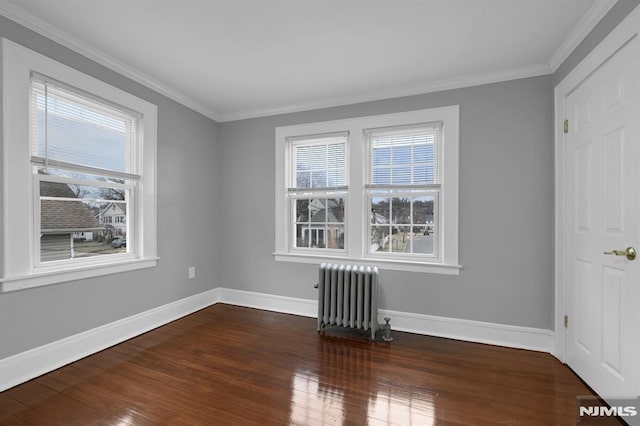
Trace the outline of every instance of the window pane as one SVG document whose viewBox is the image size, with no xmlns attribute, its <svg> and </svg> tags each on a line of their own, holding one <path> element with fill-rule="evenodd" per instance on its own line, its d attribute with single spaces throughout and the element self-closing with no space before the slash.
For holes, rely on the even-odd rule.
<svg viewBox="0 0 640 426">
<path fill-rule="evenodd" d="M 296 157 L 296 171 L 307 171 L 311 170 L 311 146 L 300 146 L 295 149 Z"/>
<path fill-rule="evenodd" d="M 315 170 L 322 169 L 326 169 L 327 165 L 327 145 L 315 145 L 311 147 L 311 168 Z"/>
<path fill-rule="evenodd" d="M 309 226 L 305 224 L 296 224 L 296 247 L 309 247 L 310 238 Z"/>
<path fill-rule="evenodd" d="M 328 186 L 333 187 L 344 186 L 346 181 L 345 180 L 344 169 L 328 169 Z"/>
<path fill-rule="evenodd" d="M 412 246 L 412 252 L 418 254 L 434 254 L 434 235 L 432 231 L 430 233 L 429 228 L 431 227 L 423 226 L 421 227 L 413 227 Z"/>
<path fill-rule="evenodd" d="M 127 235 L 128 201 L 128 190 L 80 185 L 67 184 L 55 182 L 40 181 L 40 231 L 41 237 L 40 258 L 41 262 L 114 254 L 127 252 Z"/>
<path fill-rule="evenodd" d="M 297 172 L 296 177 L 296 187 L 299 188 L 310 188 L 311 186 L 311 173 L 309 172 Z"/>
<path fill-rule="evenodd" d="M 344 226 L 340 225 L 338 226 L 332 225 L 327 227 L 327 248 L 336 249 L 344 249 Z"/>
<path fill-rule="evenodd" d="M 389 238 L 390 230 L 389 226 L 372 226 L 371 229 L 370 252 L 380 252 L 389 251 L 390 243 Z"/>
<path fill-rule="evenodd" d="M 434 254 L 434 245 L 435 219 L 434 215 L 436 195 L 429 195 L 385 198 L 385 197 L 370 197 L 371 212 L 371 221 L 370 252 L 385 252 L 411 254 Z"/>
<path fill-rule="evenodd" d="M 326 200 L 327 206 L 327 221 L 333 223 L 344 223 L 344 198 L 333 198 Z"/>
<path fill-rule="evenodd" d="M 340 143 L 341 144 L 329 144 L 327 147 L 327 166 L 330 168 L 339 168 L 343 169 L 345 164 L 345 155 L 344 144 Z"/>
<path fill-rule="evenodd" d="M 413 199 L 413 224 L 433 224 L 434 220 L 434 196 L 426 196 L 424 197 L 417 197 Z"/>
<path fill-rule="evenodd" d="M 406 185 L 412 183 L 411 178 L 411 166 L 402 166 L 400 167 L 394 167 L 392 170 L 392 184 L 399 185 Z"/>
<path fill-rule="evenodd" d="M 322 223 L 326 222 L 326 199 L 321 199 L 315 198 L 317 199 L 311 199 L 309 203 L 309 207 L 310 221 L 313 222 L 322 222 Z"/>
<path fill-rule="evenodd" d="M 372 163 L 373 167 L 384 165 L 391 165 L 391 147 L 384 147 L 382 148 L 373 148 Z"/>
<path fill-rule="evenodd" d="M 372 184 L 391 184 L 391 169 L 388 167 L 378 167 L 373 169 L 372 174 Z"/>
<path fill-rule="evenodd" d="M 324 171 L 313 171 L 311 174 L 311 187 L 316 188 L 328 187 L 327 186 L 327 171 L 323 170 Z"/>
<path fill-rule="evenodd" d="M 428 174 L 428 169 L 426 165 L 417 165 L 413 167 L 413 184 L 428 184 L 433 183 L 431 174 L 431 179 L 429 179 Z"/>
<path fill-rule="evenodd" d="M 371 198 L 371 224 L 389 224 L 390 212 L 390 202 L 389 198 Z"/>
<path fill-rule="evenodd" d="M 296 219 L 296 247 L 303 248 L 319 248 L 340 249 L 344 249 L 344 198 L 340 197 L 334 198 L 314 198 L 296 199 L 294 204 Z"/>
<path fill-rule="evenodd" d="M 405 226 L 397 226 L 392 228 L 391 251 L 397 253 L 409 253 L 411 252 L 409 243 L 410 237 L 409 231 L 411 227 Z"/>
<path fill-rule="evenodd" d="M 310 228 L 310 246 L 313 248 L 326 248 L 325 235 L 325 226 L 316 226 L 312 225 Z"/>
<path fill-rule="evenodd" d="M 391 202 L 391 207 L 392 223 L 397 224 L 409 224 L 411 219 L 411 199 L 407 198 L 393 198 Z"/>
<path fill-rule="evenodd" d="M 429 162 L 433 161 L 433 155 L 432 144 L 428 149 L 426 144 L 421 144 L 413 146 L 413 155 L 415 163 L 422 163 Z"/>
<path fill-rule="evenodd" d="M 406 146 L 397 146 L 393 148 L 392 155 L 393 153 L 392 160 L 394 165 L 401 164 L 410 164 L 412 161 L 411 148 L 410 144 Z"/>
<path fill-rule="evenodd" d="M 31 127 L 32 131 L 32 155 L 75 164 L 119 172 L 136 173 L 135 148 L 137 128 L 137 118 L 126 112 L 70 90 L 47 83 L 34 79 L 32 85 Z"/>
<path fill-rule="evenodd" d="M 295 216 L 297 222 L 309 222 L 309 199 L 297 199 L 296 202 L 296 207 Z"/>
</svg>

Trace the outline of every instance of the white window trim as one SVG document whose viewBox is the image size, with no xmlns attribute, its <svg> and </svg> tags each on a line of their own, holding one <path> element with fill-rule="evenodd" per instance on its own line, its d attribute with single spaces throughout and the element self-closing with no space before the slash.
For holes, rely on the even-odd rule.
<svg viewBox="0 0 640 426">
<path fill-rule="evenodd" d="M 276 222 L 275 260 L 300 263 L 345 262 L 376 266 L 382 269 L 457 275 L 462 267 L 458 262 L 459 230 L 458 220 L 459 178 L 459 105 L 357 118 L 279 127 L 275 130 L 275 166 Z M 443 163 L 442 170 L 442 190 L 438 217 L 440 230 L 438 246 L 439 259 L 427 258 L 392 258 L 368 254 L 366 228 L 368 219 L 367 200 L 365 189 L 367 162 L 366 142 L 363 130 L 375 128 L 409 125 L 443 121 L 441 154 Z M 300 253 L 291 248 L 291 209 L 286 205 L 289 201 L 286 188 L 288 171 L 290 162 L 288 140 L 307 135 L 328 134 L 347 131 L 349 135 L 346 150 L 348 195 L 346 195 L 345 228 L 348 232 L 345 241 L 345 250 L 336 252 Z"/>
<path fill-rule="evenodd" d="M 8 40 L 1 39 L 2 64 L 3 122 L 2 147 L 3 151 L 3 268 L 0 280 L 0 291 L 5 292 L 151 267 L 157 264 L 156 229 L 156 193 L 157 109 L 155 105 Z M 135 198 L 136 245 L 135 256 L 116 256 L 112 259 L 89 265 L 79 263 L 60 266 L 53 265 L 38 267 L 34 257 L 34 246 L 35 232 L 33 175 L 31 161 L 30 125 L 30 89 L 32 72 L 42 74 L 142 114 L 141 123 L 141 150 L 140 167 L 142 178 L 139 183 L 139 196 Z"/>
</svg>

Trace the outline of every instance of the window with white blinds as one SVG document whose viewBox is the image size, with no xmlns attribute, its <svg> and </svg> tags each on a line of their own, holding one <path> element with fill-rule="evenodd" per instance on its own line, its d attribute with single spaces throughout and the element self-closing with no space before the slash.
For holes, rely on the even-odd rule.
<svg viewBox="0 0 640 426">
<path fill-rule="evenodd" d="M 419 256 L 437 256 L 438 238 L 438 223 L 437 207 L 440 189 L 440 165 L 439 156 L 440 136 L 442 123 L 431 123 L 423 125 L 403 126 L 396 128 L 368 129 L 364 132 L 368 154 L 366 193 L 370 214 L 368 229 L 368 249 L 370 254 L 402 257 Z"/>
<path fill-rule="evenodd" d="M 135 223 L 128 219 L 135 217 L 134 204 L 134 188 L 140 178 L 136 161 L 139 115 L 52 79 L 36 74 L 31 75 L 31 160 L 35 180 L 39 189 L 35 215 L 40 237 L 37 264 L 95 257 L 111 257 L 132 251 L 136 243 L 133 230 Z"/>
<path fill-rule="evenodd" d="M 449 106 L 406 112 L 280 127 L 276 128 L 276 260 L 307 263 L 340 262 L 377 266 L 383 269 L 450 274 L 458 274 L 458 186 L 459 106 Z"/>
<path fill-rule="evenodd" d="M 10 251 L 5 243 L 5 260 L 0 283 L 0 291 L 9 291 L 156 266 L 156 175 L 157 107 L 149 102 L 3 38 L 1 44 L 3 84 L 2 93 L 4 101 L 3 120 L 11 125 L 5 126 L 4 153 L 12 161 L 4 163 L 2 183 L 5 198 L 3 227 L 4 241 L 11 241 Z"/>
<path fill-rule="evenodd" d="M 346 149 L 347 133 L 338 134 L 291 138 L 287 140 L 291 151 L 290 184 L 288 191 L 293 219 L 293 247 L 300 249 L 312 249 L 343 250 L 345 234 L 345 196 L 348 189 L 346 182 L 347 167 L 346 162 Z"/>
</svg>

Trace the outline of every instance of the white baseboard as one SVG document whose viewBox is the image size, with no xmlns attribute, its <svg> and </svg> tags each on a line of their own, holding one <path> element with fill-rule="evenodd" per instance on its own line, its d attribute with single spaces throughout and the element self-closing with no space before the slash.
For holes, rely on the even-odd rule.
<svg viewBox="0 0 640 426">
<path fill-rule="evenodd" d="M 216 303 L 223 303 L 309 317 L 317 317 L 317 301 L 223 288 L 217 288 L 140 313 L 0 360 L 0 392 L 134 337 Z M 392 329 L 394 330 L 482 343 L 547 352 L 552 352 L 553 332 L 548 330 L 514 326 L 386 310 L 381 309 L 379 320 L 387 316 L 391 318 Z"/>
<path fill-rule="evenodd" d="M 149 310 L 48 344 L 0 360 L 0 392 L 90 355 L 134 337 L 216 303 L 218 294 L 217 288 Z"/>
<path fill-rule="evenodd" d="M 393 330 L 454 339 L 551 353 L 553 346 L 553 332 L 549 330 L 476 321 L 379 309 L 379 323 L 385 317 L 390 317 Z M 303 299 L 251 292 L 222 288 L 218 288 L 218 302 L 310 317 L 317 317 L 317 302 L 313 300 Z"/>
</svg>

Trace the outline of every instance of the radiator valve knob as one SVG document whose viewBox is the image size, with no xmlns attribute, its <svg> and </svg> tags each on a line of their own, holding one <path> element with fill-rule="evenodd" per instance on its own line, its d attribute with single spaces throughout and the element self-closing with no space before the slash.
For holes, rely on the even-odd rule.
<svg viewBox="0 0 640 426">
<path fill-rule="evenodd" d="M 390 342 L 394 340 L 394 339 L 391 335 L 391 329 L 390 320 L 389 316 L 384 318 L 385 324 L 382 325 L 383 334 L 382 332 L 382 340 L 386 342 Z"/>
</svg>

